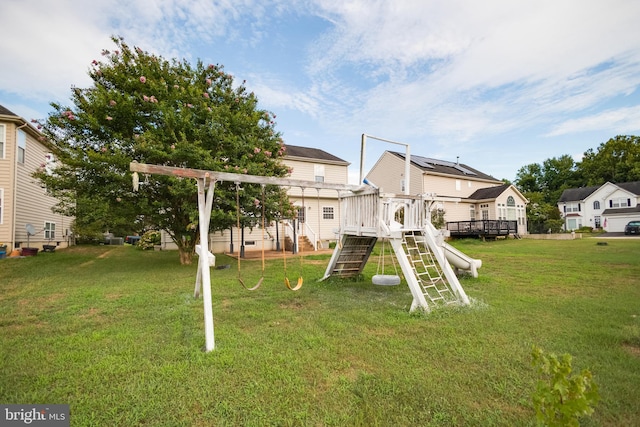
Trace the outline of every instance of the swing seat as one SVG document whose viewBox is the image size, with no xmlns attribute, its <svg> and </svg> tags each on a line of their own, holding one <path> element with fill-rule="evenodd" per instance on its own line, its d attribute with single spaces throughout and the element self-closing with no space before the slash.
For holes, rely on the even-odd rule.
<svg viewBox="0 0 640 427">
<path fill-rule="evenodd" d="M 296 286 L 292 286 L 288 278 L 286 277 L 284 278 L 285 284 L 289 290 L 296 291 L 298 290 L 302 287 L 303 283 L 303 278 L 300 276 L 298 279 Z"/>
<path fill-rule="evenodd" d="M 402 282 L 398 275 L 391 275 L 377 274 L 372 277 L 372 283 L 375 285 L 393 286 L 398 285 Z"/>
</svg>

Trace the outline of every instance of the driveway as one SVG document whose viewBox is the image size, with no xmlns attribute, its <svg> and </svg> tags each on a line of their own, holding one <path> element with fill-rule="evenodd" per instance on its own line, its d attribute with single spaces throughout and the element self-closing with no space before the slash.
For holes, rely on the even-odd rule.
<svg viewBox="0 0 640 427">
<path fill-rule="evenodd" d="M 624 232 L 607 232 L 593 238 L 605 239 L 606 238 L 619 238 L 636 239 L 640 238 L 640 235 L 625 235 Z"/>
</svg>

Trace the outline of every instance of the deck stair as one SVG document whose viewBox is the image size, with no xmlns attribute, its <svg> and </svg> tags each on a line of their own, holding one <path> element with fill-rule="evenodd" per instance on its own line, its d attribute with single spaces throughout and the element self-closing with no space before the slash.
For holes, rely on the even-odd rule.
<svg viewBox="0 0 640 427">
<path fill-rule="evenodd" d="M 338 246 L 334 252 L 326 271 L 325 278 L 330 276 L 343 277 L 352 277 L 361 274 L 371 254 L 377 240 L 377 237 L 344 235 Z"/>
<path fill-rule="evenodd" d="M 297 253 L 308 253 L 316 251 L 314 247 L 307 235 L 297 235 L 298 243 L 298 248 Z M 293 241 L 290 236 L 286 236 L 284 242 L 286 251 L 293 251 L 293 244 L 292 246 Z"/>
</svg>

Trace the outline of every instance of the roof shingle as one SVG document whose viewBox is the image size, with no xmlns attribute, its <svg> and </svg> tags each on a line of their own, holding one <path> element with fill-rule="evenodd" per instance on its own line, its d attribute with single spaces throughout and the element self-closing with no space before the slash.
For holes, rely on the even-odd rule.
<svg viewBox="0 0 640 427">
<path fill-rule="evenodd" d="M 286 147 L 285 156 L 294 157 L 304 158 L 334 162 L 348 164 L 348 162 L 321 149 L 306 147 L 292 145 L 286 144 L 285 147 Z"/>
</svg>

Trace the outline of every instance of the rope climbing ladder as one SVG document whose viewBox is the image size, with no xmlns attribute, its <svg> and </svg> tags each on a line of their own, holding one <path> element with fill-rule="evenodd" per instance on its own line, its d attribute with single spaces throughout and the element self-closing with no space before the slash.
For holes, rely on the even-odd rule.
<svg viewBox="0 0 640 427">
<path fill-rule="evenodd" d="M 435 255 L 428 245 L 421 231 L 411 231 L 403 233 L 402 247 L 412 267 L 414 273 L 422 290 L 424 296 L 433 303 L 441 303 L 450 304 L 458 302 L 458 298 L 447 281 L 442 269 Z"/>
</svg>

